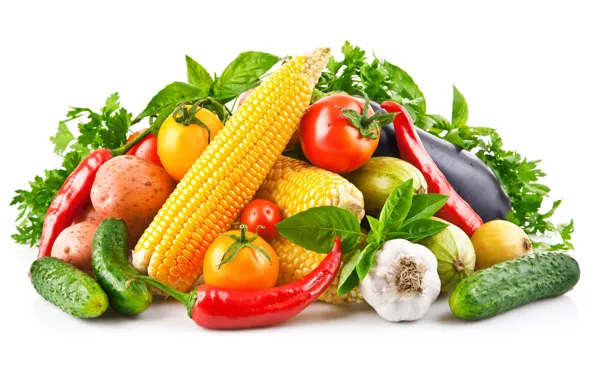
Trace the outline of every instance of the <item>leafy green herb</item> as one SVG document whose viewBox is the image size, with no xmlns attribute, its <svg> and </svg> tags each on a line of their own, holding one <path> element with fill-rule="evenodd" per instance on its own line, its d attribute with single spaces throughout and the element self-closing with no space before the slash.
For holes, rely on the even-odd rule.
<svg viewBox="0 0 596 380">
<path fill-rule="evenodd" d="M 124 144 L 131 124 L 131 114 L 120 106 L 118 93 L 113 93 L 107 100 L 100 112 L 95 112 L 88 108 L 73 107 L 67 112 L 66 119 L 59 122 L 56 134 L 49 139 L 54 145 L 54 152 L 63 158 L 60 168 L 49 170 L 45 170 L 42 176 L 37 176 L 29 183 L 29 189 L 16 190 L 16 194 L 10 204 L 16 206 L 19 211 L 16 221 L 16 233 L 12 234 L 12 238 L 19 243 L 33 246 L 37 244 L 41 236 L 43 221 L 49 205 L 68 176 L 89 153 L 93 149 L 104 147 L 114 149 Z"/>
<path fill-rule="evenodd" d="M 332 250 L 334 238 L 338 235 L 341 239 L 342 247 L 342 252 L 348 252 L 354 249 L 358 243 L 359 239 L 365 235 L 360 230 L 360 223 L 349 211 L 333 206 L 321 206 L 299 213 L 276 224 L 276 228 L 280 234 L 289 240 L 307 249 L 321 253 L 326 253 Z"/>
<path fill-rule="evenodd" d="M 362 251 L 359 249 L 357 249 L 352 252 L 347 254 L 343 262 L 343 268 L 345 268 L 340 275 L 339 283 L 341 284 L 338 288 L 338 293 L 345 294 L 358 285 L 359 279 L 358 275 L 355 269 L 362 256 Z"/>
<path fill-rule="evenodd" d="M 230 101 L 237 96 L 259 85 L 261 82 L 260 78 L 274 65 L 279 61 L 279 57 L 266 53 L 250 51 L 242 53 L 225 68 L 220 77 L 216 78 L 213 88 L 213 94 L 215 98 L 224 100 L 224 102 Z"/>
<path fill-rule="evenodd" d="M 449 225 L 429 219 L 433 213 L 428 210 L 437 210 L 444 205 L 448 197 L 435 194 L 423 194 L 413 195 L 413 181 L 409 180 L 394 189 L 388 198 L 381 213 L 380 220 L 367 216 L 371 226 L 371 231 L 366 235 L 360 232 L 358 219 L 351 213 L 343 209 L 332 206 L 323 206 L 309 209 L 288 218 L 276 225 L 280 235 L 307 249 L 319 252 L 330 252 L 335 236 L 340 236 L 342 243 L 342 252 L 349 252 L 355 248 L 362 237 L 366 237 L 366 246 L 361 250 L 357 250 L 345 256 L 339 282 L 338 294 L 342 295 L 348 292 L 356 286 L 358 282 L 366 276 L 373 262 L 375 254 L 379 247 L 389 240 L 400 238 L 416 241 L 439 232 Z M 410 212 L 414 205 L 419 212 Z"/>
<path fill-rule="evenodd" d="M 494 129 L 467 125 L 469 110 L 464 95 L 454 86 L 451 120 L 439 115 L 427 114 L 425 97 L 412 78 L 403 70 L 397 66 L 374 56 L 368 60 L 364 51 L 346 41 L 342 48 L 343 59 L 331 58 L 316 87 L 316 98 L 335 92 L 343 92 L 359 96 L 363 90 L 370 98 L 378 103 L 390 99 L 402 104 L 408 111 L 418 127 L 470 151 L 489 166 L 497 176 L 511 199 L 512 209 L 506 219 L 521 227 L 530 235 L 557 235 L 561 242 L 553 244 L 542 242 L 539 236 L 535 243 L 536 248 L 543 250 L 563 250 L 572 249 L 571 238 L 573 231 L 573 222 L 556 225 L 551 220 L 560 203 L 559 199 L 555 201 L 550 209 L 544 213 L 540 211 L 546 204 L 550 189 L 539 181 L 545 174 L 538 166 L 540 161 L 533 161 L 523 157 L 517 152 L 505 149 L 502 139 Z"/>
<path fill-rule="evenodd" d="M 205 68 L 189 56 L 186 56 L 187 76 L 187 80 L 189 84 L 196 86 L 199 90 L 201 95 L 205 97 L 208 96 L 212 85 L 213 85 L 213 80 L 210 75 Z"/>
<path fill-rule="evenodd" d="M 190 57 L 186 56 L 187 75 L 188 83 L 174 82 L 166 86 L 153 97 L 145 108 L 134 120 L 137 121 L 149 116 L 153 118 L 154 133 L 157 133 L 162 124 L 179 103 L 185 102 L 189 105 L 201 100 L 201 107 L 207 108 L 216 113 L 224 124 L 232 112 L 226 104 L 237 98 L 240 94 L 257 86 L 261 83 L 262 76 L 281 59 L 268 53 L 256 52 L 243 52 L 227 66 L 219 77 L 212 78 L 204 67 Z"/>
</svg>

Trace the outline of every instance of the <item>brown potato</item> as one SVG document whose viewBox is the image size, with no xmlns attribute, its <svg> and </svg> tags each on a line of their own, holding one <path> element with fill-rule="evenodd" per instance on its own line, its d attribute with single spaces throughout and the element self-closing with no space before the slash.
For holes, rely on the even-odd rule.
<svg viewBox="0 0 596 380">
<path fill-rule="evenodd" d="M 72 224 L 73 225 L 84 222 L 92 222 L 98 224 L 103 220 L 96 211 L 91 203 L 88 203 L 83 209 L 75 218 Z"/>
<path fill-rule="evenodd" d="M 50 256 L 64 260 L 91 274 L 91 264 L 92 242 L 95 231 L 99 224 L 94 222 L 83 222 L 71 226 L 62 231 L 54 243 Z"/>
<path fill-rule="evenodd" d="M 113 158 L 107 162 L 99 169 L 91 191 L 91 198 L 93 206 L 101 218 L 118 218 L 124 220 L 129 230 L 129 245 L 133 246 L 145 230 L 175 187 L 175 183 L 163 168 L 150 161 L 133 156 L 126 155 Z"/>
</svg>

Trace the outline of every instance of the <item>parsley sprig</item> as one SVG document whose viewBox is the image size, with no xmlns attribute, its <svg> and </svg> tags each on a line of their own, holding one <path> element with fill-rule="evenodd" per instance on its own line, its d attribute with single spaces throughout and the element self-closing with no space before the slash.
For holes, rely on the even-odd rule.
<svg viewBox="0 0 596 380">
<path fill-rule="evenodd" d="M 464 96 L 454 86 L 451 120 L 439 115 L 427 114 L 425 97 L 413 79 L 403 70 L 397 66 L 374 56 L 369 60 L 364 50 L 346 41 L 342 48 L 343 60 L 331 58 L 317 85 L 317 97 L 334 92 L 344 92 L 354 95 L 360 95 L 363 91 L 373 100 L 378 102 L 391 99 L 403 105 L 408 111 L 418 127 L 470 151 L 490 167 L 501 182 L 511 200 L 512 209 L 507 216 L 508 220 L 523 228 L 528 234 L 539 235 L 533 244 L 539 250 L 572 250 L 571 236 L 574 230 L 573 220 L 563 224 L 555 224 L 552 219 L 562 200 L 556 200 L 548 207 L 550 188 L 539 181 L 546 175 L 539 167 L 540 160 L 529 160 L 517 152 L 505 148 L 502 139 L 495 129 L 467 125 L 469 109 Z M 542 241 L 544 236 L 558 238 L 559 242 L 549 243 Z M 541 212 L 546 206 L 548 211 Z"/>
<path fill-rule="evenodd" d="M 72 107 L 67 113 L 65 119 L 59 122 L 56 133 L 50 139 L 54 146 L 54 152 L 63 158 L 63 162 L 59 168 L 47 170 L 30 181 L 28 189 L 16 190 L 16 194 L 10 205 L 16 205 L 19 212 L 16 222 L 16 233 L 12 234 L 12 238 L 18 243 L 32 246 L 37 244 L 41 236 L 43 221 L 49 205 L 68 176 L 89 153 L 93 149 L 103 147 L 114 149 L 122 145 L 126 140 L 131 123 L 131 114 L 120 105 L 118 92 L 107 97 L 104 107 L 98 112 L 86 108 Z"/>
</svg>

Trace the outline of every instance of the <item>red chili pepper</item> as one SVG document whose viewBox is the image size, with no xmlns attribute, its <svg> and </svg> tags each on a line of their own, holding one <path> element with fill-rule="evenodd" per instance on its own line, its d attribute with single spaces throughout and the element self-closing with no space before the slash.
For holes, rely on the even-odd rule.
<svg viewBox="0 0 596 380">
<path fill-rule="evenodd" d="M 123 146 L 115 150 L 111 150 L 104 148 L 100 148 L 93 151 L 87 156 L 67 178 L 50 204 L 44 220 L 38 253 L 38 257 L 50 256 L 53 245 L 59 234 L 65 229 L 71 225 L 74 219 L 90 201 L 90 192 L 98 170 L 106 162 L 115 156 L 120 155 L 125 153 L 139 141 L 143 139 L 152 129 L 148 129 Z"/>
<path fill-rule="evenodd" d="M 204 284 L 199 286 L 192 293 L 182 293 L 155 279 L 145 276 L 141 277 L 145 282 L 177 299 L 186 306 L 190 316 L 198 326 L 213 329 L 238 329 L 268 326 L 284 322 L 295 316 L 315 300 L 327 289 L 339 272 L 342 256 L 340 240 L 337 236 L 332 250 L 327 256 L 313 271 L 299 280 L 275 288 L 256 291 L 242 291 L 225 289 L 211 285 Z"/>
<path fill-rule="evenodd" d="M 391 113 L 397 113 L 394 119 L 394 126 L 396 134 L 397 143 L 401 158 L 413 165 L 421 171 L 427 183 L 429 193 L 435 193 L 449 196 L 447 203 L 437 212 L 437 216 L 461 228 L 468 236 L 472 236 L 475 231 L 483 224 L 482 220 L 467 202 L 461 198 L 454 188 L 449 183 L 426 150 L 416 132 L 414 124 L 406 109 L 397 103 L 390 101 L 386 101 L 381 104 L 382 108 Z"/>
</svg>

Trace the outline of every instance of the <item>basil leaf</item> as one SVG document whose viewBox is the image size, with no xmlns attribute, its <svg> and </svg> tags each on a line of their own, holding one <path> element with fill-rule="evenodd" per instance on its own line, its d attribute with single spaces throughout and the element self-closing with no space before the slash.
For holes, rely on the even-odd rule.
<svg viewBox="0 0 596 380">
<path fill-rule="evenodd" d="M 441 194 L 418 194 L 413 196 L 411 207 L 405 220 L 404 225 L 416 220 L 423 219 L 428 219 L 444 206 L 447 201 L 448 201 L 449 197 Z"/>
<path fill-rule="evenodd" d="M 334 206 L 323 206 L 312 208 L 292 216 L 276 224 L 279 234 L 296 244 L 313 251 L 321 253 L 327 253 L 331 251 L 336 236 L 339 236 L 341 240 L 342 252 L 349 252 L 355 248 L 362 235 L 358 219 L 348 211 Z"/>
<path fill-rule="evenodd" d="M 189 83 L 197 87 L 201 92 L 201 97 L 207 97 L 209 94 L 213 80 L 210 75 L 205 68 L 193 59 L 186 54 L 187 77 L 188 83 Z"/>
<path fill-rule="evenodd" d="M 194 85 L 181 82 L 173 82 L 162 89 L 152 98 L 146 107 L 134 120 L 139 120 L 145 117 L 160 113 L 161 110 L 168 106 L 184 101 L 193 101 L 202 97 L 202 91 Z"/>
<path fill-rule="evenodd" d="M 366 217 L 369 223 L 371 230 L 372 231 L 378 234 L 380 234 L 382 229 L 382 226 L 379 220 L 369 215 L 366 216 Z"/>
<path fill-rule="evenodd" d="M 278 57 L 267 53 L 250 51 L 248 52 L 243 52 L 226 67 L 221 75 L 215 80 L 214 87 L 214 96 L 219 99 L 233 98 L 246 91 L 257 86 L 260 82 L 260 77 L 264 74 L 281 59 Z"/>
<path fill-rule="evenodd" d="M 416 241 L 426 237 L 431 236 L 441 231 L 449 226 L 448 224 L 435 220 L 429 219 L 419 219 L 405 225 L 400 229 L 399 233 L 407 233 L 413 236 L 407 240 Z"/>
<path fill-rule="evenodd" d="M 357 272 L 355 270 L 356 267 L 361 258 L 361 250 L 358 249 L 348 255 L 344 261 L 342 267 L 339 280 L 337 293 L 339 296 L 343 295 L 347 293 L 351 290 L 357 285 L 359 280 Z"/>
<path fill-rule="evenodd" d="M 380 241 L 376 241 L 378 242 L 373 242 L 367 245 L 361 253 L 361 257 L 356 267 L 357 274 L 360 280 L 364 279 L 368 273 L 372 265 L 376 252 L 379 248 L 382 245 Z"/>
<path fill-rule="evenodd" d="M 466 125 L 468 118 L 468 106 L 466 101 L 464 97 L 454 85 L 453 88 L 453 92 L 452 115 L 452 124 L 457 127 Z"/>
<path fill-rule="evenodd" d="M 413 180 L 409 179 L 394 189 L 387 199 L 384 205 L 379 218 L 382 225 L 383 230 L 398 229 L 408 214 L 412 202 L 413 192 Z"/>
</svg>

